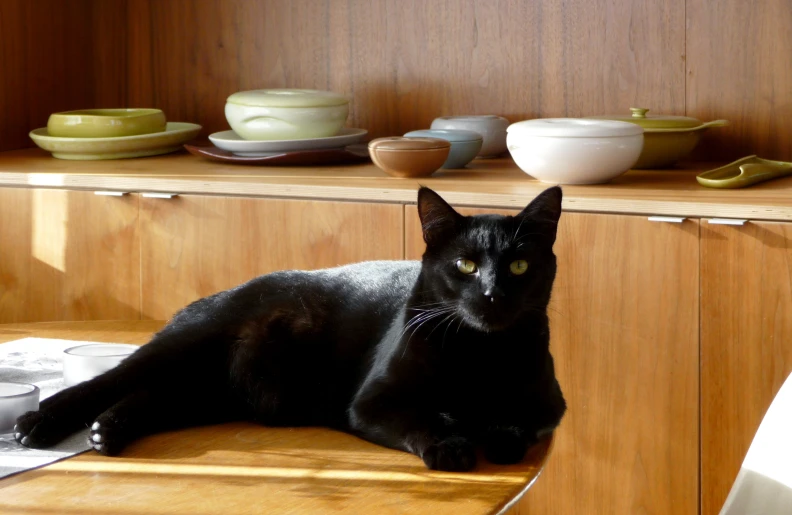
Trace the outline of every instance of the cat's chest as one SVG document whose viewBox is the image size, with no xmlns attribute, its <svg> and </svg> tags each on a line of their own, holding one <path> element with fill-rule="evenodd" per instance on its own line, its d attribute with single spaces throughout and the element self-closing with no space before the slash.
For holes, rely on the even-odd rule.
<svg viewBox="0 0 792 515">
<path fill-rule="evenodd" d="M 520 402 L 526 398 L 528 390 L 523 377 L 519 373 L 518 368 L 511 363 L 502 363 L 478 357 L 478 359 L 458 359 L 446 361 L 438 372 L 434 388 L 441 403 L 451 411 L 467 411 L 473 413 L 485 413 L 493 410 L 500 411 L 505 406 Z"/>
</svg>

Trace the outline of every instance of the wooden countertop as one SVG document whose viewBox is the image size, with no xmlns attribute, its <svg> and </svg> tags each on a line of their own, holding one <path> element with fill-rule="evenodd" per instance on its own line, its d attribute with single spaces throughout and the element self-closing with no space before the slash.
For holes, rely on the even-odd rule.
<svg viewBox="0 0 792 515">
<path fill-rule="evenodd" d="M 505 514 L 538 477 L 553 442 L 547 439 L 533 447 L 522 464 L 498 467 L 484 462 L 470 473 L 448 473 L 428 471 L 419 458 L 407 453 L 383 448 L 343 433 L 319 428 L 268 428 L 248 423 L 233 423 L 158 434 L 133 443 L 120 457 L 108 458 L 91 451 L 47 466 L 0 480 L 0 514 L 22 513 L 127 514 L 208 514 L 231 515 L 261 513 L 322 513 L 468 515 Z M 0 342 L 32 337 L 143 344 L 164 323 L 153 321 L 103 321 L 0 325 Z"/>
<path fill-rule="evenodd" d="M 56 188 L 278 197 L 377 202 L 413 203 L 419 183 L 434 188 L 455 205 L 510 208 L 520 208 L 547 185 L 532 179 L 518 169 L 510 158 L 476 160 L 465 170 L 440 171 L 431 177 L 419 180 L 391 178 L 371 164 L 319 167 L 259 167 L 219 164 L 184 153 L 140 159 L 108 161 L 67 161 L 55 159 L 39 149 L 28 149 L 0 153 L 0 186 L 28 186 Z M 568 211 L 734 218 L 754 220 L 792 220 L 792 178 L 785 178 L 739 190 L 719 190 L 702 187 L 695 180 L 695 174 L 718 165 L 697 164 L 666 171 L 631 171 L 608 184 L 589 186 L 565 186 L 564 209 Z"/>
</svg>

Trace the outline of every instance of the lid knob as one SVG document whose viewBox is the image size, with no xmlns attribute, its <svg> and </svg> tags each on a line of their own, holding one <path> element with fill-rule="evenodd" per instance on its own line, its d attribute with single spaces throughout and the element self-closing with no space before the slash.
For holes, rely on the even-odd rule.
<svg viewBox="0 0 792 515">
<path fill-rule="evenodd" d="M 646 114 L 649 110 L 650 109 L 640 108 L 629 108 L 632 113 L 632 117 L 635 118 L 646 118 Z"/>
</svg>

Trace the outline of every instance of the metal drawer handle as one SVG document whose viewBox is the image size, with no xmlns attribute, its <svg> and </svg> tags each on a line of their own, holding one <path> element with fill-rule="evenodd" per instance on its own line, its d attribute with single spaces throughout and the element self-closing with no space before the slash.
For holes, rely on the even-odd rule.
<svg viewBox="0 0 792 515">
<path fill-rule="evenodd" d="M 679 217 L 657 216 L 650 216 L 647 220 L 654 222 L 682 223 L 687 219 L 684 217 Z"/>
<path fill-rule="evenodd" d="M 128 194 L 128 192 L 116 191 L 94 191 L 95 196 L 96 195 L 103 196 L 115 196 L 120 197 Z"/>
<path fill-rule="evenodd" d="M 742 219 L 738 219 L 716 218 L 707 219 L 708 224 L 724 225 L 743 226 L 748 220 Z"/>
<path fill-rule="evenodd" d="M 145 193 L 141 193 L 142 197 L 147 198 L 157 198 L 170 199 L 179 195 L 176 193 L 149 192 L 143 192 Z"/>
</svg>

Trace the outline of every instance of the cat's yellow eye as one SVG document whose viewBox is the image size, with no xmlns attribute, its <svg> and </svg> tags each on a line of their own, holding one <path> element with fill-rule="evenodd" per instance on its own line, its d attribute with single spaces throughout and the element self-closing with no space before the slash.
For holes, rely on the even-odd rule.
<svg viewBox="0 0 792 515">
<path fill-rule="evenodd" d="M 528 262 L 525 260 L 515 260 L 510 265 L 510 270 L 512 274 L 517 275 L 522 275 L 527 271 L 528 267 Z"/>
<path fill-rule="evenodd" d="M 467 274 L 471 274 L 476 272 L 477 268 L 476 264 L 472 261 L 463 259 L 459 259 L 456 263 L 457 269 L 462 273 Z"/>
</svg>

